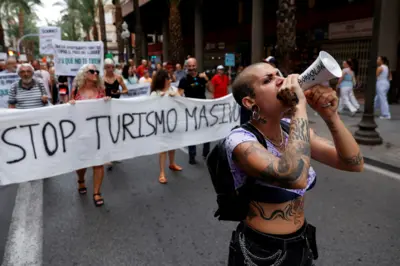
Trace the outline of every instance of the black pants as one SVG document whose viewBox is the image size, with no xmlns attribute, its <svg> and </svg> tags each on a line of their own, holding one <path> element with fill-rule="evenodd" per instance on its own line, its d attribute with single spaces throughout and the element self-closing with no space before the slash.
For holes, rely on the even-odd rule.
<svg viewBox="0 0 400 266">
<path fill-rule="evenodd" d="M 196 156 L 196 146 L 190 146 L 188 147 L 189 157 L 190 159 L 194 159 Z M 210 151 L 210 143 L 204 143 L 203 146 L 203 154 L 202 152 L 203 157 L 206 157 Z"/>
<path fill-rule="evenodd" d="M 306 223 L 303 227 L 293 234 L 285 235 L 272 235 L 259 232 L 249 227 L 241 222 L 233 233 L 229 249 L 229 259 L 228 266 L 276 266 L 313 266 L 313 260 L 318 258 L 315 236 L 315 227 Z"/>
</svg>

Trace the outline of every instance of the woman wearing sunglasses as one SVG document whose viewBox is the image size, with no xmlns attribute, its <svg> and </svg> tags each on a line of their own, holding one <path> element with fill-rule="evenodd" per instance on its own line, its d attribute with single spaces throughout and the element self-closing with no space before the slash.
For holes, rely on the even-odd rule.
<svg viewBox="0 0 400 266">
<path fill-rule="evenodd" d="M 169 74 L 166 70 L 160 69 L 162 70 L 157 71 L 152 81 L 151 86 L 151 96 L 161 97 L 164 96 L 175 96 L 179 95 L 177 92 L 177 88 L 172 87 L 170 78 Z M 163 152 L 159 154 L 159 162 L 160 170 L 159 181 L 162 185 L 167 183 L 167 179 L 165 176 L 165 165 L 167 157 L 167 152 Z M 169 160 L 170 164 L 169 165 L 169 169 L 173 171 L 181 171 L 183 167 L 181 167 L 175 163 L 175 150 L 168 151 Z"/>
<path fill-rule="evenodd" d="M 103 82 L 99 76 L 99 72 L 95 65 L 83 65 L 80 69 L 74 81 L 74 88 L 72 92 L 73 98 L 70 102 L 71 104 L 75 104 L 75 101 L 97 99 L 104 98 L 104 100 L 109 100 L 111 97 L 106 97 L 103 86 Z M 93 197 L 94 203 L 96 207 L 102 206 L 104 204 L 104 200 L 101 196 L 100 191 L 104 174 L 104 165 L 99 165 L 97 166 L 93 166 L 93 187 L 94 185 Z M 85 185 L 85 178 L 86 168 L 77 170 L 78 180 L 78 192 L 82 195 L 87 193 L 87 189 Z"/>
</svg>

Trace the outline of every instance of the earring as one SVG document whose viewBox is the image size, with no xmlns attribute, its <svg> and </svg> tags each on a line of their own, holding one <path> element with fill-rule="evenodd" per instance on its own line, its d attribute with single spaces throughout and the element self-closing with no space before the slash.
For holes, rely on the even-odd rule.
<svg viewBox="0 0 400 266">
<path fill-rule="evenodd" d="M 252 108 L 252 119 L 258 122 L 265 124 L 267 123 L 267 120 L 260 116 L 260 109 L 257 105 L 253 105 Z"/>
<path fill-rule="evenodd" d="M 251 109 L 252 111 L 252 119 L 258 121 L 260 119 L 259 108 L 257 105 L 253 105 Z"/>
</svg>

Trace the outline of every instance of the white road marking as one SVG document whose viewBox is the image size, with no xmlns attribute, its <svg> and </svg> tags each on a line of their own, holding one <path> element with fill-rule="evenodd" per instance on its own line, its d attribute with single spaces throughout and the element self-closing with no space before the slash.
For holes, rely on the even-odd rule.
<svg viewBox="0 0 400 266">
<path fill-rule="evenodd" d="M 365 164 L 364 162 L 364 168 L 367 170 L 384 175 L 397 180 L 400 181 L 400 174 L 399 174 L 386 170 L 385 169 L 370 165 L 371 164 Z"/>
<path fill-rule="evenodd" d="M 188 150 L 185 148 L 180 148 L 180 150 L 186 154 L 188 154 Z"/>
<path fill-rule="evenodd" d="M 43 180 L 20 183 L 18 189 L 7 241 L 2 266 L 20 266 L 24 265 L 37 266 L 41 266 L 42 264 L 43 227 Z"/>
</svg>

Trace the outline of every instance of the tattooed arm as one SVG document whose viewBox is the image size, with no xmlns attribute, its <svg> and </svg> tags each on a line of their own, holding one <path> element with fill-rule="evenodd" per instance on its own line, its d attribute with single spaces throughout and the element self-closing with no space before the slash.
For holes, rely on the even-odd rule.
<svg viewBox="0 0 400 266">
<path fill-rule="evenodd" d="M 291 121 L 289 139 L 286 149 L 282 154 L 281 158 L 276 157 L 263 147 L 260 143 L 253 141 L 240 143 L 233 151 L 233 158 L 236 164 L 248 175 L 268 183 L 285 188 L 290 188 L 297 189 L 307 187 L 307 182 L 308 170 L 310 166 L 310 145 L 309 126 L 306 109 L 305 105 L 298 105 L 297 110 Z"/>
<path fill-rule="evenodd" d="M 334 143 L 317 135 L 311 129 L 311 154 L 312 158 L 322 163 L 337 169 L 348 171 L 361 172 L 363 168 L 364 161 L 360 151 L 360 149 L 353 136 L 346 127 L 338 115 L 334 115 L 329 121 L 325 121 L 332 135 Z"/>
</svg>

